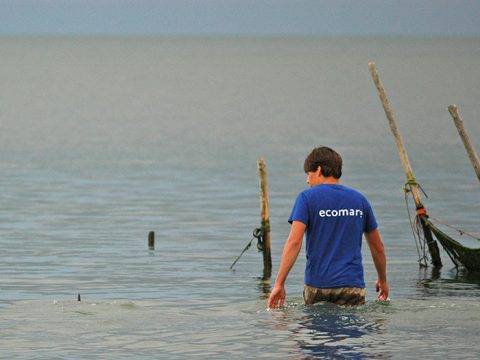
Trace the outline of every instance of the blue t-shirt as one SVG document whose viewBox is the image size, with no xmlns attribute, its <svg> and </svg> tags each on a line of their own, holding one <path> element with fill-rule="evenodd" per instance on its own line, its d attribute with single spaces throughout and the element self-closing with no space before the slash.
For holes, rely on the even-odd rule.
<svg viewBox="0 0 480 360">
<path fill-rule="evenodd" d="M 306 254 L 307 258 L 304 281 L 306 285 L 321 288 L 356 287 L 365 288 L 361 252 L 362 238 L 363 232 L 371 232 L 377 228 L 377 223 L 368 200 L 359 192 L 342 185 L 332 184 L 320 184 L 302 192 L 298 195 L 288 222 L 299 221 L 306 225 Z"/>
</svg>

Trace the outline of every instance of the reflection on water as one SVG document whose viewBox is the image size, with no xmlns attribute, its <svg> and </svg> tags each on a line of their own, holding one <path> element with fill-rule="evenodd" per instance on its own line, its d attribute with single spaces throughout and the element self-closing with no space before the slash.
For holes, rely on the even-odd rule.
<svg viewBox="0 0 480 360">
<path fill-rule="evenodd" d="M 276 312 L 276 330 L 288 332 L 287 337 L 298 351 L 290 349 L 293 353 L 300 353 L 300 358 L 328 358 L 365 359 L 369 358 L 388 359 L 392 355 L 382 349 L 382 337 L 386 331 L 385 327 L 386 319 L 382 313 L 388 305 L 372 303 L 356 307 L 343 307 L 328 303 L 320 303 L 313 305 L 305 305 L 291 304 L 281 312 Z"/>
<path fill-rule="evenodd" d="M 295 340 L 303 353 L 309 356 L 316 356 L 328 358 L 337 358 L 360 359 L 372 358 L 372 352 L 365 352 L 366 348 L 370 345 L 371 339 L 384 332 L 383 327 L 384 319 L 368 319 L 358 313 L 352 308 L 344 308 L 331 304 L 321 304 L 312 306 L 305 306 L 304 311 L 305 314 L 298 324 L 298 328 L 292 329 Z M 385 354 L 381 358 L 389 358 Z"/>
<path fill-rule="evenodd" d="M 453 268 L 448 270 L 444 269 L 438 269 L 431 267 L 429 268 L 420 268 L 419 271 L 417 285 L 416 283 L 417 294 L 420 298 L 437 297 L 453 297 L 457 296 L 468 297 L 476 297 L 480 296 L 480 273 L 468 272 L 462 269 Z"/>
<path fill-rule="evenodd" d="M 259 299 L 266 301 L 268 298 L 271 292 L 271 289 L 270 280 L 260 280 L 258 284 L 258 288 L 261 292 Z"/>
</svg>

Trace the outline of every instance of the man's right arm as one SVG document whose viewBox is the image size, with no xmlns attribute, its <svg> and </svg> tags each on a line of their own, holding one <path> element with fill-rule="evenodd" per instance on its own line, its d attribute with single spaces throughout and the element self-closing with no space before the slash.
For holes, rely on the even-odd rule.
<svg viewBox="0 0 480 360">
<path fill-rule="evenodd" d="M 378 297 L 379 300 L 386 301 L 389 297 L 389 289 L 387 281 L 386 258 L 384 246 L 379 233 L 378 228 L 374 230 L 365 234 L 366 239 L 372 255 L 373 260 L 377 273 L 378 277 L 376 283 L 376 291 L 379 292 Z"/>
</svg>

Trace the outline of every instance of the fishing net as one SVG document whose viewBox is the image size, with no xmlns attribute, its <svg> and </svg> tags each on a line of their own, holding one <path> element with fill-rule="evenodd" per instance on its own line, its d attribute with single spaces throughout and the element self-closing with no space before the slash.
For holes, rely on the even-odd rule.
<svg viewBox="0 0 480 360">
<path fill-rule="evenodd" d="M 453 229 L 462 235 L 466 235 L 472 238 L 480 241 L 479 238 L 467 232 L 446 223 L 432 216 L 428 215 L 424 208 L 418 209 L 414 221 L 412 221 L 411 211 L 409 207 L 408 196 L 411 192 L 411 187 L 416 184 L 428 199 L 428 196 L 413 177 L 408 180 L 404 187 L 406 205 L 409 216 L 410 222 L 415 240 L 419 257 L 419 263 L 421 267 L 426 267 L 428 262 L 428 251 L 432 257 L 432 263 L 434 258 L 431 253 L 432 248 L 436 250 L 438 255 L 438 250 L 434 239 L 430 233 L 432 233 L 448 255 L 456 267 L 463 265 L 467 270 L 480 272 L 480 248 L 470 248 L 460 243 L 448 235 L 433 223 L 434 221 L 447 227 Z"/>
<path fill-rule="evenodd" d="M 429 227 L 436 238 L 450 257 L 453 263 L 458 267 L 459 263 L 463 265 L 466 268 L 471 271 L 480 271 L 480 248 L 473 249 L 463 245 L 446 234 L 437 227 L 431 221 L 427 220 L 425 224 Z"/>
</svg>

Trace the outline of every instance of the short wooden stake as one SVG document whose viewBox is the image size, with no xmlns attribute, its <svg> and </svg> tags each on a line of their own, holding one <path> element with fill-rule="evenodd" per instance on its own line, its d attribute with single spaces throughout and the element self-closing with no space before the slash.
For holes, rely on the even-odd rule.
<svg viewBox="0 0 480 360">
<path fill-rule="evenodd" d="M 449 105 L 448 109 L 452 117 L 456 127 L 463 142 L 468 155 L 469 155 L 470 160 L 478 178 L 480 181 L 480 163 L 479 158 L 470 140 L 468 133 L 463 125 L 463 121 L 460 116 L 456 105 Z"/>
<path fill-rule="evenodd" d="M 270 227 L 269 215 L 268 194 L 268 180 L 265 161 L 263 159 L 259 159 L 257 163 L 259 172 L 260 182 L 260 196 L 261 218 L 261 223 L 263 242 L 263 264 L 264 262 L 263 276 L 262 280 L 266 280 L 270 279 L 272 270 L 271 250 Z"/>
<path fill-rule="evenodd" d="M 155 248 L 155 233 L 152 231 L 150 231 L 148 237 L 148 246 L 150 250 L 154 250 Z"/>
</svg>

